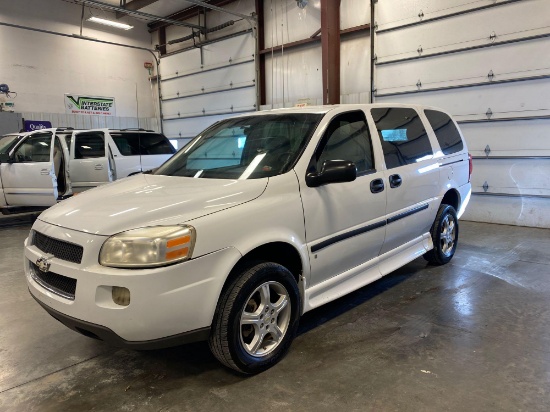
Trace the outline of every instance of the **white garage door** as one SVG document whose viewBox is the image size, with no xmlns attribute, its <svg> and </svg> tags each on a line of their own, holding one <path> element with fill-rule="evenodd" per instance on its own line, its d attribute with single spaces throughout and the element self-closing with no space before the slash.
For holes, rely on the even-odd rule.
<svg viewBox="0 0 550 412">
<path fill-rule="evenodd" d="M 250 31 L 227 39 L 211 42 L 203 47 L 175 53 L 162 58 L 160 67 L 164 135 L 171 139 L 177 139 L 180 147 L 207 127 L 219 120 L 239 113 L 256 111 L 256 85 L 255 40 Z"/>
<path fill-rule="evenodd" d="M 375 40 L 375 102 L 390 102 L 417 103 L 442 107 L 452 113 L 460 123 L 471 153 L 474 157 L 473 194 L 465 219 L 499 223 L 544 227 L 550 227 L 550 92 L 550 0 L 507 1 L 481 0 L 410 0 L 388 1 L 376 2 L 375 11 L 377 26 Z"/>
</svg>

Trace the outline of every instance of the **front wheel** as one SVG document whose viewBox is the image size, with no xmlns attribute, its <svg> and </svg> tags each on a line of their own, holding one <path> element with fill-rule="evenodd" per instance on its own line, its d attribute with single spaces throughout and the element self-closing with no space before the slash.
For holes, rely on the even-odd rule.
<svg viewBox="0 0 550 412">
<path fill-rule="evenodd" d="M 300 295 L 294 276 L 283 266 L 270 262 L 256 264 L 242 271 L 222 293 L 216 312 L 209 341 L 210 348 L 215 357 L 225 365 L 242 373 L 251 374 L 262 372 L 277 363 L 287 352 L 296 333 L 300 314 Z"/>
<path fill-rule="evenodd" d="M 424 254 L 424 258 L 429 262 L 436 265 L 442 265 L 448 263 L 452 258 L 456 250 L 458 239 L 458 233 L 459 231 L 457 213 L 452 205 L 442 204 L 439 209 L 431 229 L 431 235 L 434 247 L 432 250 Z"/>
</svg>

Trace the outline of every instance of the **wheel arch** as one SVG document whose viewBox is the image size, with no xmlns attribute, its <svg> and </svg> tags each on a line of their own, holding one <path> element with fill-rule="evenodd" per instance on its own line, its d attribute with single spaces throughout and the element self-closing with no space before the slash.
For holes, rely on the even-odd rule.
<svg viewBox="0 0 550 412">
<path fill-rule="evenodd" d="M 254 262 L 265 261 L 277 263 L 288 269 L 292 274 L 299 286 L 306 262 L 304 262 L 300 253 L 295 246 L 289 243 L 281 241 L 273 241 L 254 248 L 244 254 L 236 263 L 231 270 L 224 283 L 220 295 L 221 295 L 236 277 L 248 266 Z"/>
<path fill-rule="evenodd" d="M 447 204 L 453 206 L 458 213 L 458 211 L 461 203 L 461 199 L 460 194 L 456 189 L 449 189 L 445 194 L 442 199 L 441 204 Z"/>
</svg>

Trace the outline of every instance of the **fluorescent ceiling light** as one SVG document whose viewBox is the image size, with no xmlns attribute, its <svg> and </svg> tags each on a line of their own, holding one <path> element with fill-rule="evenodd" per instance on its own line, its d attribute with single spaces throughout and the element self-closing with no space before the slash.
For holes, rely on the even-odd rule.
<svg viewBox="0 0 550 412">
<path fill-rule="evenodd" d="M 125 30 L 129 30 L 133 28 L 134 26 L 105 19 L 96 17 L 91 17 L 86 20 L 88 21 L 113 27 Z"/>
</svg>

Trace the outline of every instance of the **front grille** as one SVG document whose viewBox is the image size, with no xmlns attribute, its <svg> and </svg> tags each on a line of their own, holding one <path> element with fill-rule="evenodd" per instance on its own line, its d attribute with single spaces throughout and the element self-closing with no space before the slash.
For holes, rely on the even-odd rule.
<svg viewBox="0 0 550 412">
<path fill-rule="evenodd" d="M 67 299 L 74 300 L 76 288 L 77 280 L 72 278 L 57 274 L 53 272 L 42 272 L 35 263 L 30 262 L 32 278 L 43 287 L 51 292 Z"/>
<path fill-rule="evenodd" d="M 83 247 L 81 246 L 55 239 L 34 230 L 33 244 L 39 249 L 47 254 L 51 254 L 57 258 L 79 264 L 81 263 L 83 254 Z"/>
</svg>

